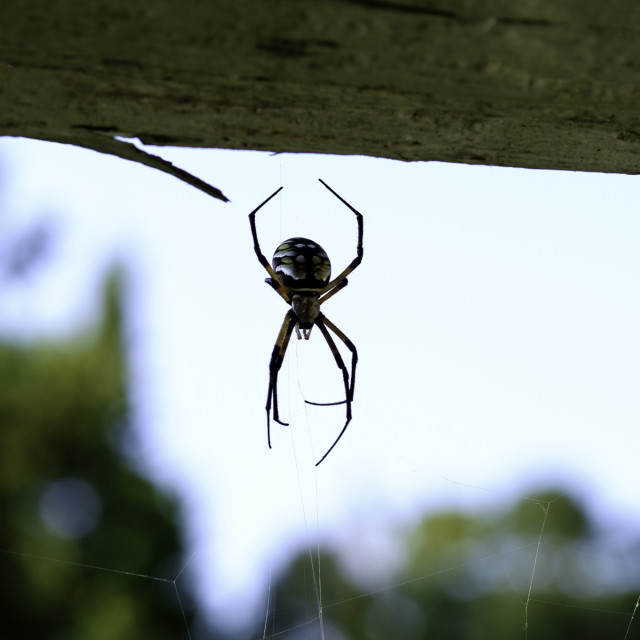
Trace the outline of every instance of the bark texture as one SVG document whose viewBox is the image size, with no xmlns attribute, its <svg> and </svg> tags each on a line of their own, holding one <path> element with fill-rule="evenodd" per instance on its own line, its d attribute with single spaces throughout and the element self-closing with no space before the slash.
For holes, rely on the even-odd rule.
<svg viewBox="0 0 640 640">
<path fill-rule="evenodd" d="M 640 131 L 640 3 L 628 0 L 275 0 L 2 0 L 0 8 L 0 135 L 23 136 L 101 148 L 117 136 L 136 137 L 147 144 L 201 147 L 366 155 L 408 160 L 430 160 L 510 166 L 629 173 L 639 173 Z"/>
</svg>

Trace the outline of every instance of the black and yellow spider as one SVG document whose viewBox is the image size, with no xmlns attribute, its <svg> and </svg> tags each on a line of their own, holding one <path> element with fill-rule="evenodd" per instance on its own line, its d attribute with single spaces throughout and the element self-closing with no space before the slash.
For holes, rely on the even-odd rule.
<svg viewBox="0 0 640 640">
<path fill-rule="evenodd" d="M 313 326 L 317 326 L 325 339 L 343 376 L 346 400 L 332 403 L 318 403 L 305 401 L 309 404 L 325 406 L 346 403 L 346 421 L 337 438 L 316 465 L 320 464 L 334 448 L 346 430 L 352 417 L 351 404 L 353 399 L 356 367 L 358 357 L 356 347 L 320 310 L 320 305 L 348 284 L 346 276 L 358 267 L 363 257 L 363 216 L 324 182 L 319 181 L 357 216 L 358 229 L 357 255 L 337 278 L 330 280 L 331 264 L 326 252 L 314 241 L 298 237 L 286 240 L 276 248 L 271 266 L 261 251 L 255 223 L 256 213 L 281 191 L 281 187 L 249 214 L 255 252 L 259 260 L 270 276 L 266 281 L 292 307 L 285 316 L 273 350 L 269 366 L 269 381 L 266 407 L 268 444 L 271 449 L 270 428 L 270 415 L 273 400 L 273 420 L 283 425 L 288 425 L 279 419 L 277 395 L 277 378 L 294 328 L 298 338 L 308 340 Z M 352 354 L 351 374 L 347 369 L 329 330 L 342 341 Z"/>
</svg>

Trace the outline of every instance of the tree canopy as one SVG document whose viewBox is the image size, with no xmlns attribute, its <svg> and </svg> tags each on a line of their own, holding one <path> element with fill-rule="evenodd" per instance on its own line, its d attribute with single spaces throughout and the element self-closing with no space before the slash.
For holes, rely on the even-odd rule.
<svg viewBox="0 0 640 640">
<path fill-rule="evenodd" d="M 186 635 L 185 622 L 172 582 L 181 567 L 181 542 L 177 499 L 162 492 L 140 476 L 134 465 L 135 450 L 131 450 L 130 403 L 123 349 L 118 279 L 111 279 L 106 290 L 104 316 L 97 330 L 64 342 L 0 343 L 0 510 L 3 516 L 0 531 L 0 599 L 2 603 L 2 637 L 8 640 L 27 638 L 78 640 L 109 638 L 164 638 L 173 640 Z"/>
</svg>

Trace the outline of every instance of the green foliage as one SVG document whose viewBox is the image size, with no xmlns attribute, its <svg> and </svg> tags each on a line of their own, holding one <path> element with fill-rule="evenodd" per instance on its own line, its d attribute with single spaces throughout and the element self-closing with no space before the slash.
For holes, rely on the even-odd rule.
<svg viewBox="0 0 640 640">
<path fill-rule="evenodd" d="M 432 514 L 404 532 L 397 542 L 405 554 L 405 563 L 383 581 L 367 584 L 342 572 L 336 557 L 326 554 L 314 560 L 312 573 L 309 553 L 299 555 L 273 589 L 273 604 L 268 627 L 270 634 L 285 638 L 306 637 L 299 632 L 317 627 L 318 603 L 314 580 L 321 574 L 323 621 L 327 638 L 358 640 L 421 640 L 447 638 L 458 640 L 493 640 L 522 638 L 546 640 L 624 638 L 638 596 L 637 547 L 631 547 L 621 563 L 609 554 L 604 541 L 582 505 L 561 491 L 551 491 L 518 501 L 508 509 L 475 514 L 455 511 Z M 629 581 L 622 567 L 636 567 L 635 578 Z"/>
<path fill-rule="evenodd" d="M 90 640 L 140 638 L 175 639 L 188 637 L 173 584 L 118 572 L 173 579 L 177 573 L 181 547 L 176 525 L 177 511 L 175 502 L 159 492 L 123 461 L 122 450 L 129 424 L 129 410 L 122 345 L 118 280 L 114 278 L 108 284 L 103 322 L 95 333 L 61 344 L 50 343 L 27 345 L 0 343 L 0 566 L 1 638 L 8 640 L 30 638 L 58 640 Z"/>
<path fill-rule="evenodd" d="M 177 639 L 189 637 L 172 581 L 178 572 L 181 547 L 175 522 L 179 514 L 175 502 L 161 494 L 125 461 L 135 454 L 125 450 L 130 426 L 117 281 L 108 283 L 104 319 L 95 333 L 63 344 L 0 344 L 0 596 L 2 607 L 0 634 L 3 640 L 34 638 L 45 640 Z M 397 538 L 405 559 L 395 573 L 371 582 L 349 576 L 337 556 L 326 551 L 311 564 L 308 551 L 297 556 L 273 588 L 266 636 L 284 638 L 315 637 L 320 600 L 326 639 L 354 640 L 425 639 L 486 640 L 521 638 L 546 640 L 624 638 L 637 597 L 638 551 L 624 555 L 622 563 L 607 563 L 602 537 L 583 505 L 558 489 L 518 501 L 505 510 L 480 513 L 440 512 L 426 517 Z M 262 637 L 262 624 L 250 637 Z M 600 558 L 600 564 L 585 562 L 588 557 Z"/>
</svg>

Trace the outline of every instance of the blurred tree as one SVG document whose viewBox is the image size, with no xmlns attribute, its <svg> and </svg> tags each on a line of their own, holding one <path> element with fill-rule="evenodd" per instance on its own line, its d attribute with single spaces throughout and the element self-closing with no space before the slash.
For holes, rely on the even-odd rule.
<svg viewBox="0 0 640 640">
<path fill-rule="evenodd" d="M 104 317 L 97 331 L 70 342 L 26 345 L 0 343 L 0 567 L 1 637 L 5 640 L 32 638 L 58 640 L 85 640 L 149 638 L 174 640 L 189 637 L 173 581 L 180 568 L 181 546 L 177 524 L 178 504 L 140 477 L 122 456 L 128 425 L 129 408 L 122 344 L 118 278 L 112 278 L 107 287 Z M 167 581 L 140 577 L 153 576 Z"/>
<path fill-rule="evenodd" d="M 327 554 L 315 559 L 313 572 L 308 552 L 299 554 L 272 590 L 272 608 L 266 634 L 290 639 L 303 637 L 318 616 L 316 577 L 320 573 L 325 635 L 326 639 L 372 640 L 420 640 L 446 638 L 461 640 L 494 640 L 518 638 L 553 640 L 639 637 L 625 634 L 638 596 L 638 543 L 617 557 L 609 548 L 581 504 L 559 490 L 524 499 L 502 512 L 478 514 L 443 512 L 428 516 L 398 539 L 407 559 L 394 576 L 387 576 L 384 582 L 365 584 L 341 571 L 337 557 Z M 633 567 L 634 578 L 624 567 Z"/>
<path fill-rule="evenodd" d="M 42 217 L 25 231 L 3 243 L 4 246 L 0 247 L 0 267 L 7 279 L 25 278 L 35 267 L 39 266 L 51 248 L 55 231 L 52 222 Z"/>
</svg>

